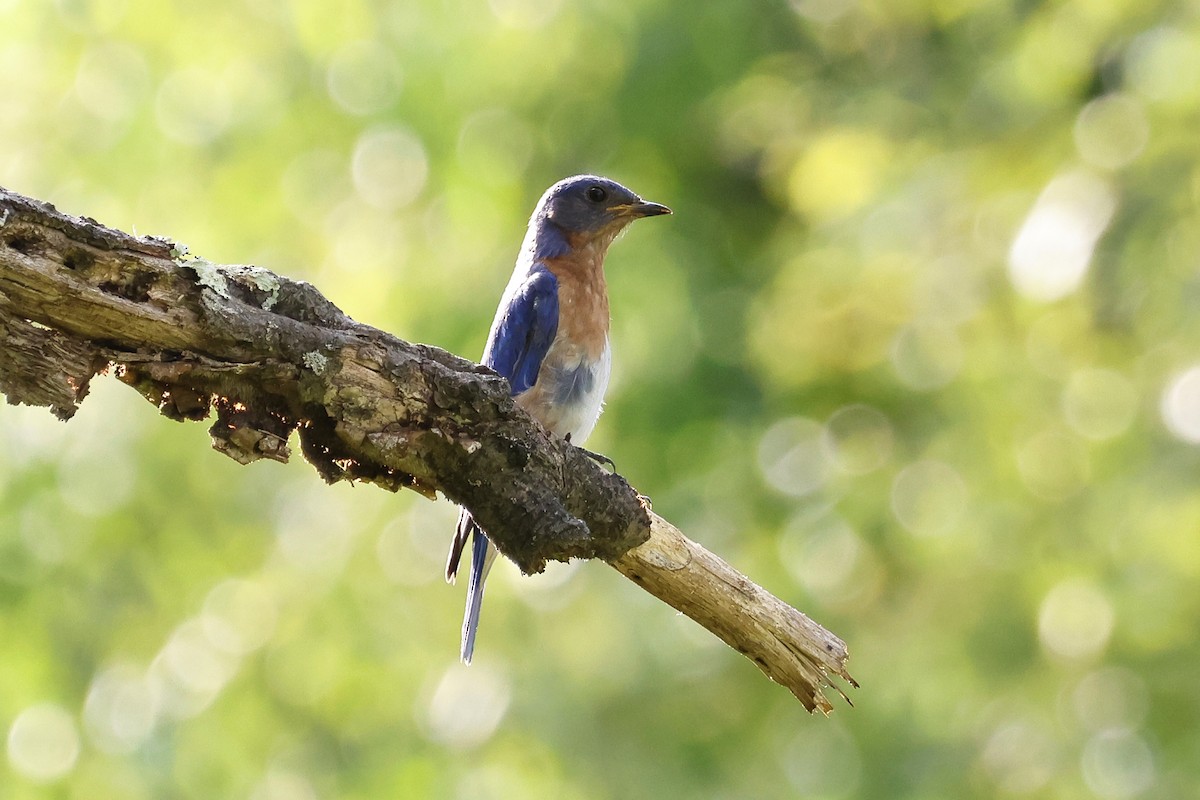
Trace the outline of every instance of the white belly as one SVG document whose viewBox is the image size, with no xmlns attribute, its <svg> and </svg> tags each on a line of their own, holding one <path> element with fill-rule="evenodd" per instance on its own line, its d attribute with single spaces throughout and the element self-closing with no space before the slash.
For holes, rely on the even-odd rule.
<svg viewBox="0 0 1200 800">
<path fill-rule="evenodd" d="M 604 398 L 611 374 L 611 349 L 606 341 L 600 360 L 592 368 L 592 378 L 589 385 L 585 390 L 577 392 L 564 403 L 561 429 L 553 432 L 565 437 L 570 432 L 572 444 L 583 444 L 594 428 L 602 410 Z"/>
<path fill-rule="evenodd" d="M 554 344 L 544 361 L 535 384 L 531 389 L 517 397 L 517 402 L 537 419 L 552 433 L 565 439 L 569 434 L 572 443 L 581 444 L 591 433 L 599 417 L 611 372 L 611 350 L 606 340 L 599 360 L 589 363 L 584 360 L 580 350 L 560 340 Z"/>
</svg>

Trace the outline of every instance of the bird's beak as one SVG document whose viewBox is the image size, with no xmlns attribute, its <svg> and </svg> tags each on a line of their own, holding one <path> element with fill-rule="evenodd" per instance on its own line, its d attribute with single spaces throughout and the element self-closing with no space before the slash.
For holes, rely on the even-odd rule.
<svg viewBox="0 0 1200 800">
<path fill-rule="evenodd" d="M 633 205 L 632 213 L 637 217 L 646 217 L 672 214 L 671 209 L 664 205 L 657 203 L 645 201 L 639 201 Z"/>
<path fill-rule="evenodd" d="M 638 218 L 672 214 L 671 209 L 664 205 L 647 201 L 639 200 L 632 203 L 618 205 L 610 207 L 610 211 L 620 216 L 628 216 L 634 218 Z"/>
</svg>

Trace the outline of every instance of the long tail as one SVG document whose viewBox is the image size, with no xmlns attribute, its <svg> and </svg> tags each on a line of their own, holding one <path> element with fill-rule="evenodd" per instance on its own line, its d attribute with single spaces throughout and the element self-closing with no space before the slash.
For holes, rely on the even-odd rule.
<svg viewBox="0 0 1200 800">
<path fill-rule="evenodd" d="M 475 525 L 473 539 L 472 560 L 462 632 L 461 658 L 464 664 L 471 664 L 479 622 L 486 578 L 496 554 L 485 534 Z"/>
<path fill-rule="evenodd" d="M 461 657 L 463 662 L 469 664 L 472 658 L 482 602 L 485 580 L 497 554 L 480 527 L 465 509 L 461 509 L 447 564 L 446 578 L 449 583 L 454 583 L 461 558 L 468 542 L 472 541 L 472 557 L 463 625 Z"/>
</svg>

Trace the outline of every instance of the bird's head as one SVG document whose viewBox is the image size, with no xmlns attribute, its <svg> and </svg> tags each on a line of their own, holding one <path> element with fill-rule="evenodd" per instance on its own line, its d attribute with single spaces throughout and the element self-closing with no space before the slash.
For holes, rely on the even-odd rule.
<svg viewBox="0 0 1200 800">
<path fill-rule="evenodd" d="M 545 191 L 531 218 L 530 232 L 545 240 L 552 240 L 559 237 L 573 249 L 596 242 L 608 243 L 632 221 L 645 217 L 670 214 L 671 210 L 663 205 L 642 200 L 638 195 L 615 181 L 594 175 L 582 175 L 563 179 Z"/>
</svg>

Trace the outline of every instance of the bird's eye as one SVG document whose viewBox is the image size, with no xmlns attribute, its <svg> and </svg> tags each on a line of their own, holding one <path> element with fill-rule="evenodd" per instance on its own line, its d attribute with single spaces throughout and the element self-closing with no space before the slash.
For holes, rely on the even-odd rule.
<svg viewBox="0 0 1200 800">
<path fill-rule="evenodd" d="M 603 202 L 608 196 L 606 191 L 603 187 L 596 185 L 589 187 L 586 193 L 587 198 L 592 202 L 597 203 Z"/>
</svg>

